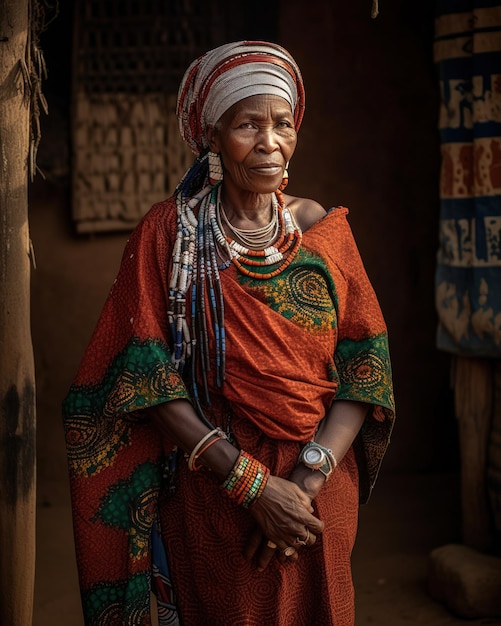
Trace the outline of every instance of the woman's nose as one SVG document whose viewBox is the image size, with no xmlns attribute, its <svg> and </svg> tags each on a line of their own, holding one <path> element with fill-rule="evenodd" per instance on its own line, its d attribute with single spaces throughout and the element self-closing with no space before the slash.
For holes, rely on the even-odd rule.
<svg viewBox="0 0 501 626">
<path fill-rule="evenodd" d="M 273 151 L 278 148 L 278 144 L 277 139 L 274 130 L 271 126 L 270 128 L 262 128 L 259 133 L 257 147 L 267 152 Z"/>
</svg>

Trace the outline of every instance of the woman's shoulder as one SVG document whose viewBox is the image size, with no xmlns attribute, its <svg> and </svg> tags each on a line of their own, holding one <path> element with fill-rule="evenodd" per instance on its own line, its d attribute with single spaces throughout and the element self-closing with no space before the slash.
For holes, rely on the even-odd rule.
<svg viewBox="0 0 501 626">
<path fill-rule="evenodd" d="M 176 223 L 177 214 L 175 197 L 170 197 L 166 199 L 155 203 L 144 215 L 139 223 L 137 228 L 141 230 L 155 230 L 170 231 Z"/>
<path fill-rule="evenodd" d="M 132 232 L 128 242 L 128 246 L 147 245 L 155 246 L 172 243 L 175 238 L 177 228 L 176 223 L 177 215 L 175 198 L 169 198 L 155 204 L 145 213 Z"/>
<path fill-rule="evenodd" d="M 317 202 L 311 199 L 284 195 L 285 204 L 292 213 L 297 223 L 303 232 L 308 229 L 321 219 L 326 216 L 327 212 L 323 206 Z"/>
<path fill-rule="evenodd" d="M 163 220 L 172 216 L 172 215 L 176 215 L 176 201 L 174 196 L 172 196 L 156 203 L 148 210 L 143 219 L 147 221 Z"/>
<path fill-rule="evenodd" d="M 302 231 L 304 232 L 328 216 L 328 221 L 334 219 L 345 218 L 348 213 L 348 209 L 343 206 L 339 206 L 333 207 L 327 210 L 319 203 L 311 199 L 284 195 L 285 203 L 293 214 Z"/>
</svg>

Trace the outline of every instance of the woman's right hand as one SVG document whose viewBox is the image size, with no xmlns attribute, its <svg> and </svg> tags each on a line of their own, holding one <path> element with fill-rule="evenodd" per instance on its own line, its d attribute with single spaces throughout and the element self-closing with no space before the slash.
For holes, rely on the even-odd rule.
<svg viewBox="0 0 501 626">
<path fill-rule="evenodd" d="M 311 498 L 293 482 L 276 476 L 270 476 L 261 497 L 255 501 L 249 509 L 259 527 L 260 532 L 254 534 L 250 539 L 245 554 L 248 559 L 255 557 L 259 569 L 264 569 L 279 549 L 281 556 L 286 548 L 290 547 L 294 548 L 294 553 L 290 556 L 290 560 L 297 560 L 298 539 L 303 540 L 307 538 L 307 545 L 312 545 L 323 529 L 324 523 L 313 515 L 313 510 Z M 266 541 L 270 541 L 278 547 L 272 548 L 267 545 Z"/>
</svg>

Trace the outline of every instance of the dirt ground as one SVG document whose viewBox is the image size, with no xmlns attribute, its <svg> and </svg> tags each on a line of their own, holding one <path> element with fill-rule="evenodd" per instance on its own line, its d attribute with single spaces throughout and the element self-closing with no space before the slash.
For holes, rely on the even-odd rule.
<svg viewBox="0 0 501 626">
<path fill-rule="evenodd" d="M 460 526 L 458 477 L 453 474 L 402 475 L 382 474 L 369 503 L 361 508 L 358 539 L 353 556 L 353 572 L 356 590 L 357 626 L 406 626 L 410 625 L 453 626 L 501 625 L 501 619 L 463 620 L 454 616 L 444 607 L 434 601 L 427 592 L 427 566 L 429 553 L 435 547 L 460 541 Z M 34 621 L 32 626 L 83 626 L 80 607 L 72 538 L 70 502 L 54 505 L 46 500 L 38 506 L 38 547 Z"/>
</svg>

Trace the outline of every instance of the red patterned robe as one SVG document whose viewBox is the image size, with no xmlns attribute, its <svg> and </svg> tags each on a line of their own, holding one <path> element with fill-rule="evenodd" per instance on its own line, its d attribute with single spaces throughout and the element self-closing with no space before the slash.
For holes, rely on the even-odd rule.
<svg viewBox="0 0 501 626">
<path fill-rule="evenodd" d="M 252 515 L 229 500 L 210 471 L 189 472 L 183 457 L 177 463 L 174 493 L 168 496 L 162 478 L 163 460 L 173 446 L 161 440 L 148 415 L 148 407 L 177 398 L 190 398 L 182 377 L 171 365 L 172 341 L 167 317 L 170 257 L 176 233 L 176 211 L 173 199 L 154 206 L 135 230 L 126 246 L 120 270 L 64 406 L 77 554 L 85 619 L 88 626 L 141 626 L 150 624 L 149 603 L 152 522 L 159 518 L 182 625 L 187 626 L 353 626 L 354 615 L 350 557 L 356 533 L 359 500 L 365 501 L 374 482 L 393 427 L 394 409 L 386 327 L 346 219 L 347 209 L 335 208 L 305 232 L 299 253 L 286 271 L 267 281 L 242 277 L 233 266 L 221 271 L 227 340 L 224 388 L 217 390 L 211 369 L 209 374 L 212 402 L 206 413 L 213 424 L 230 429 L 239 446 L 268 466 L 274 474 L 287 477 L 294 467 L 302 444 L 311 439 L 332 402 L 339 399 L 367 402 L 371 407 L 357 440 L 315 500 L 316 513 L 326 524 L 317 543 L 301 551 L 299 561 L 282 567 L 276 560 L 261 574 L 241 554 L 252 527 Z M 209 345 L 215 345 L 209 323 Z"/>
</svg>

